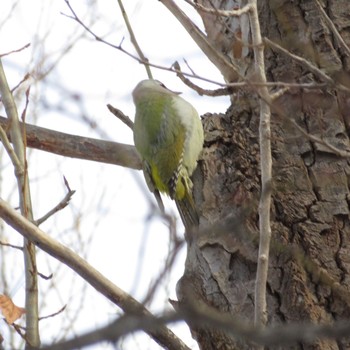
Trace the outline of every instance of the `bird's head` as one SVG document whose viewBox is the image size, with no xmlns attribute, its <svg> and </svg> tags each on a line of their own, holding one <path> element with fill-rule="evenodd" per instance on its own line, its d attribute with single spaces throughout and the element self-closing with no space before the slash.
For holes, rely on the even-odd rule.
<svg viewBox="0 0 350 350">
<path fill-rule="evenodd" d="M 161 93 L 170 94 L 180 95 L 182 93 L 180 92 L 176 92 L 169 89 L 162 83 L 160 81 L 152 79 L 146 79 L 148 80 L 144 80 L 140 81 L 133 91 L 133 96 L 134 100 L 138 98 L 137 97 L 153 92 L 157 92 Z"/>
</svg>

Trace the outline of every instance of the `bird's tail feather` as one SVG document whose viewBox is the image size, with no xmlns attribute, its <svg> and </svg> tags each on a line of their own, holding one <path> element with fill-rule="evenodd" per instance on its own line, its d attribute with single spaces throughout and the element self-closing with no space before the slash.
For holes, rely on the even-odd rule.
<svg viewBox="0 0 350 350">
<path fill-rule="evenodd" d="M 190 194 L 186 191 L 185 197 L 180 200 L 175 200 L 180 216 L 185 227 L 186 231 L 193 229 L 199 225 L 199 216 L 193 199 L 191 194 Z"/>
</svg>

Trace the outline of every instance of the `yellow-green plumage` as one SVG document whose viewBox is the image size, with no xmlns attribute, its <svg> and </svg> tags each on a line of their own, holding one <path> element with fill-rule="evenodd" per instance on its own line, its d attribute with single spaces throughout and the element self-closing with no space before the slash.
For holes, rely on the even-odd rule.
<svg viewBox="0 0 350 350">
<path fill-rule="evenodd" d="M 159 82 L 155 80 L 144 80 L 137 85 L 133 92 L 133 97 L 136 108 L 134 131 L 134 139 L 135 145 L 143 161 L 145 177 L 151 192 L 157 190 L 168 195 L 175 200 L 186 228 L 198 225 L 198 217 L 192 196 L 192 182 L 190 178 L 197 165 L 198 158 L 203 146 L 203 129 L 198 114 L 192 105 L 173 92 L 167 89 Z"/>
</svg>

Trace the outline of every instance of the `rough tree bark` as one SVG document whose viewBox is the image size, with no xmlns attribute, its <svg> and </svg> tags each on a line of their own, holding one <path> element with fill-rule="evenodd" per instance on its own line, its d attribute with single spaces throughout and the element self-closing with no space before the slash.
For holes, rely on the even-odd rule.
<svg viewBox="0 0 350 350">
<path fill-rule="evenodd" d="M 349 160 L 330 151 L 326 146 L 313 141 L 300 133 L 288 120 L 294 120 L 306 133 L 317 136 L 342 150 L 350 148 L 349 134 L 350 120 L 350 94 L 337 89 L 338 83 L 350 87 L 349 70 L 350 59 L 325 20 L 315 0 L 292 1 L 265 0 L 258 1 L 262 35 L 308 61 L 332 78 L 337 84 L 315 89 L 292 88 L 274 101 L 272 121 L 273 169 L 272 241 L 268 285 L 268 324 L 295 322 L 330 323 L 337 320 L 350 318 L 349 302 L 335 292 L 335 283 L 350 293 L 350 285 Z M 233 95 L 232 104 L 225 115 L 204 115 L 203 120 L 206 137 L 200 168 L 196 175 L 196 200 L 202 212 L 201 230 L 188 238 L 188 252 L 185 272 L 178 284 L 179 303 L 186 304 L 189 291 L 206 304 L 232 314 L 238 319 L 254 322 L 254 290 L 257 254 L 258 218 L 257 214 L 260 189 L 258 123 L 258 99 L 254 90 L 246 88 Z M 249 36 L 242 26 L 248 25 L 247 18 L 232 17 L 219 19 L 216 15 L 201 13 L 208 36 L 215 47 L 237 63 L 246 77 L 251 74 L 251 49 L 242 48 L 233 34 L 245 41 Z M 325 83 L 322 79 L 286 54 L 266 47 L 265 56 L 268 80 L 295 83 Z M 202 349 L 248 349 L 254 346 L 231 338 L 216 330 L 192 327 L 193 334 Z M 346 0 L 320 2 L 323 8 L 346 43 L 350 47 L 350 2 Z M 350 339 L 335 340 L 318 340 L 311 343 L 298 343 L 282 348 L 305 349 L 350 349 Z M 200 1 L 204 6 L 222 9 L 232 9 L 241 5 L 233 1 Z M 205 227 L 219 223 L 231 222 L 224 233 Z M 320 271 L 329 277 L 327 282 L 319 278 Z M 295 247 L 303 257 L 296 258 Z"/>
</svg>

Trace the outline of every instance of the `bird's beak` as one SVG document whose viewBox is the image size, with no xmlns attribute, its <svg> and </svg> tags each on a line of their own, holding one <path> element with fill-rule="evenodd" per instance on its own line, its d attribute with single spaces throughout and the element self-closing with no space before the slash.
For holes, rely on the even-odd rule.
<svg viewBox="0 0 350 350">
<path fill-rule="evenodd" d="M 183 94 L 181 93 L 183 92 L 179 92 L 173 91 L 168 88 L 162 83 L 158 81 L 161 86 L 165 89 L 177 95 Z"/>
</svg>

